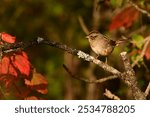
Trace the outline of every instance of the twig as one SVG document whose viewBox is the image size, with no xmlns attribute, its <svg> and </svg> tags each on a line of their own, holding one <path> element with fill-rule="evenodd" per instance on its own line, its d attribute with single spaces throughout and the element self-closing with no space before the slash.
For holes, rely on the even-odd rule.
<svg viewBox="0 0 150 117">
<path fill-rule="evenodd" d="M 139 61 L 140 60 L 142 59 L 145 54 L 147 48 L 150 42 L 150 36 L 146 37 L 145 40 L 146 40 L 143 48 L 140 54 L 136 59 L 132 65 L 133 68 Z"/>
<path fill-rule="evenodd" d="M 120 98 L 112 93 L 110 93 L 112 92 L 107 89 L 105 89 L 105 91 L 104 95 L 109 98 L 115 100 L 120 100 Z"/>
<path fill-rule="evenodd" d="M 127 1 L 139 11 L 144 14 L 146 14 L 150 19 L 150 13 L 147 11 L 143 9 L 142 9 L 137 5 L 130 0 Z"/>
<path fill-rule="evenodd" d="M 145 94 L 147 97 L 150 91 L 150 81 L 145 91 Z"/>
<path fill-rule="evenodd" d="M 85 23 L 84 22 L 83 18 L 80 16 L 78 16 L 78 19 L 83 31 L 84 31 L 84 32 L 87 36 L 89 33 L 89 31 Z"/>
<path fill-rule="evenodd" d="M 84 59 L 86 61 L 88 61 L 94 63 L 104 69 L 104 70 L 109 72 L 115 75 L 116 75 L 120 76 L 121 74 L 121 72 L 120 72 L 116 69 L 101 61 L 97 59 L 92 56 L 90 56 L 90 55 L 83 52 L 79 50 L 77 54 L 78 57 Z"/>
<path fill-rule="evenodd" d="M 77 76 L 73 75 L 72 73 L 67 66 L 63 64 L 64 69 L 65 69 L 72 78 L 76 79 L 89 83 L 102 83 L 106 81 L 118 78 L 118 76 L 116 75 L 114 75 L 103 78 L 96 80 L 91 80 L 87 79 Z"/>
<path fill-rule="evenodd" d="M 110 80 L 118 78 L 118 76 L 117 75 L 114 75 L 106 77 L 96 80 L 95 83 L 100 83 Z"/>
<path fill-rule="evenodd" d="M 93 29 L 98 29 L 98 28 L 100 21 L 99 22 L 100 18 L 100 11 L 99 0 L 94 0 L 93 3 L 93 11 L 92 15 L 94 16 L 92 18 L 93 22 L 92 20 Z"/>
<path fill-rule="evenodd" d="M 62 44 L 58 42 L 56 42 L 52 40 L 46 40 L 40 37 L 38 37 L 37 40 L 35 40 L 28 42 L 20 42 L 12 44 L 6 45 L 2 47 L 2 53 L 5 54 L 21 50 L 27 49 L 27 48 L 36 46 L 41 45 L 47 45 L 58 48 L 67 52 L 71 54 L 75 55 L 77 54 L 79 50 L 73 49 L 64 44 Z"/>
</svg>

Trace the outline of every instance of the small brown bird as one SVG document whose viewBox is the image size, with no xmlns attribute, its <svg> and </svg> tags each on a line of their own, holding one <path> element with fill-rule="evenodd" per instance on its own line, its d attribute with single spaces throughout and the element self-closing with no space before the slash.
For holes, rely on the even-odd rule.
<svg viewBox="0 0 150 117">
<path fill-rule="evenodd" d="M 108 39 L 107 37 L 103 35 L 99 32 L 94 30 L 95 31 L 91 31 L 86 37 L 89 41 L 91 47 L 94 52 L 99 56 L 107 56 L 111 54 L 115 46 L 121 43 L 122 43 L 123 40 L 120 40 L 116 41 Z"/>
</svg>

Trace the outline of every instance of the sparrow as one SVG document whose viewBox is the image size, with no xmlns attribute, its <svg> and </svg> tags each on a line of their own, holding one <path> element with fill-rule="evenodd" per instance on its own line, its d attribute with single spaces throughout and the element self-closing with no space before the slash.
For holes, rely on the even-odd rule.
<svg viewBox="0 0 150 117">
<path fill-rule="evenodd" d="M 111 54 L 115 47 L 116 46 L 117 46 L 121 43 L 125 41 L 126 40 L 116 40 L 118 41 L 112 40 L 110 39 L 99 32 L 95 30 L 93 31 L 91 31 L 86 37 L 88 40 L 90 44 L 92 50 L 99 56 L 107 56 Z"/>
</svg>

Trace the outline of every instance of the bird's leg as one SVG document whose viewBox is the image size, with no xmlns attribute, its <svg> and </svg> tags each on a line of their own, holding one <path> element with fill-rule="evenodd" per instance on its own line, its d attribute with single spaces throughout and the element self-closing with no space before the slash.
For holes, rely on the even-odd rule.
<svg viewBox="0 0 150 117">
<path fill-rule="evenodd" d="M 107 65 L 108 59 L 108 57 L 105 58 L 105 62 Z"/>
<path fill-rule="evenodd" d="M 98 56 L 97 54 L 96 59 L 98 59 L 99 55 Z"/>
<path fill-rule="evenodd" d="M 105 60 L 104 60 L 107 65 L 108 59 L 108 57 L 105 57 Z M 101 55 L 98 55 L 94 58 L 98 59 L 100 56 Z"/>
</svg>

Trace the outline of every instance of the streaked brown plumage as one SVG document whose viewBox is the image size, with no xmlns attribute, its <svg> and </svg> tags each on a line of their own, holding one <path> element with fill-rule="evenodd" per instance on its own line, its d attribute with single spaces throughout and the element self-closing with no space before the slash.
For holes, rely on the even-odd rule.
<svg viewBox="0 0 150 117">
<path fill-rule="evenodd" d="M 94 52 L 99 56 L 107 56 L 111 54 L 114 49 L 115 46 L 120 43 L 119 39 L 118 41 L 111 40 L 107 38 L 107 37 L 103 35 L 99 32 L 94 30 L 95 31 L 91 31 L 86 37 L 89 41 L 91 47 Z"/>
</svg>

